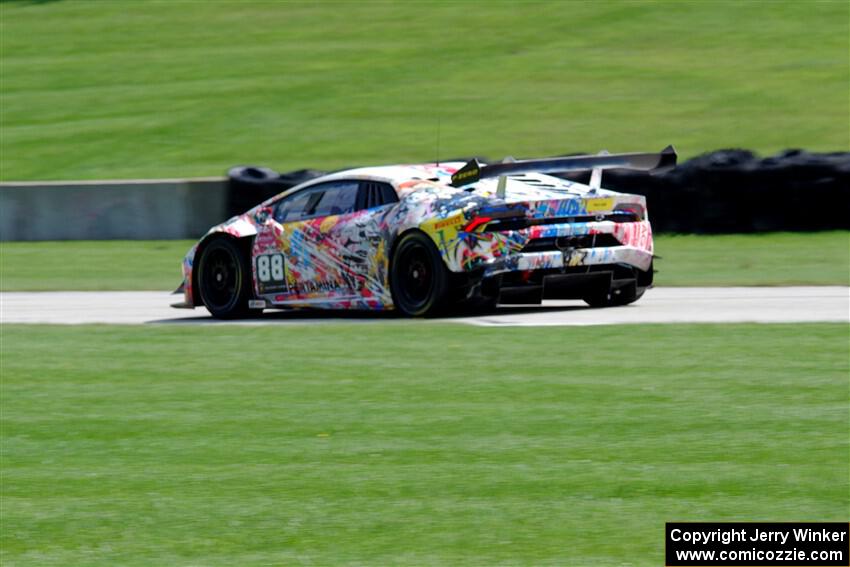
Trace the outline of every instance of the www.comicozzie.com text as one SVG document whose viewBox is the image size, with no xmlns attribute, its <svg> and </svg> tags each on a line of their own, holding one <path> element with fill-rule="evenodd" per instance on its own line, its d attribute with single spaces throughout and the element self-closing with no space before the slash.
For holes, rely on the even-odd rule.
<svg viewBox="0 0 850 567">
<path fill-rule="evenodd" d="M 709 531 L 692 531 L 675 528 L 669 533 L 672 541 L 683 541 L 696 544 L 703 543 L 721 543 L 725 545 L 734 542 L 756 541 L 763 542 L 778 542 L 785 545 L 792 534 L 797 542 L 841 542 L 845 541 L 846 532 L 823 529 L 814 530 L 810 528 L 787 530 L 764 530 L 756 528 L 750 530 L 746 528 L 734 529 L 717 529 Z"/>
</svg>

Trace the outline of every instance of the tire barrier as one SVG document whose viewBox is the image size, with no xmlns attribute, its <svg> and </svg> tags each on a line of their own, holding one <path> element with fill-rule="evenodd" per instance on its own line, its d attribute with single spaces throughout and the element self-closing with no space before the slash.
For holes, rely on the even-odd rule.
<svg viewBox="0 0 850 567">
<path fill-rule="evenodd" d="M 325 172 L 308 169 L 304 169 L 281 174 L 269 168 L 253 166 L 238 166 L 231 168 L 228 172 L 228 192 L 227 205 L 228 217 L 243 213 L 245 211 L 285 190 L 325 174 Z"/>
<path fill-rule="evenodd" d="M 811 153 L 800 150 L 787 150 L 763 159 L 748 150 L 726 149 L 700 155 L 665 173 L 659 174 L 613 169 L 604 172 L 602 185 L 612 190 L 646 195 L 654 232 L 695 233 L 741 233 L 771 231 L 805 231 L 850 229 L 850 153 Z M 230 170 L 228 209 L 231 215 L 238 214 L 280 192 L 325 173 L 308 169 L 279 174 L 267 168 L 241 166 Z M 585 183 L 589 181 L 590 172 L 579 172 L 561 177 Z"/>
<path fill-rule="evenodd" d="M 670 171 L 657 175 L 624 170 L 610 170 L 603 173 L 602 185 L 612 190 L 645 195 L 654 232 L 695 233 L 744 233 L 770 231 L 806 231 L 850 229 L 850 153 L 811 153 L 800 150 L 787 150 L 766 158 L 760 158 L 751 151 L 732 149 L 707 153 L 687 161 Z M 589 179 L 588 172 L 563 177 L 586 183 Z"/>
</svg>

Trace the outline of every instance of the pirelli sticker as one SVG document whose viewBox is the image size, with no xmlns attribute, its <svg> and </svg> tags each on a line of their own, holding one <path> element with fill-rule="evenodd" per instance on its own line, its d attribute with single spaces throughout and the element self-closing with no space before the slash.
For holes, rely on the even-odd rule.
<svg viewBox="0 0 850 567">
<path fill-rule="evenodd" d="M 611 197 L 606 198 L 593 198 L 585 200 L 585 208 L 588 213 L 607 212 L 612 210 L 615 204 L 615 199 Z"/>
<path fill-rule="evenodd" d="M 434 230 L 440 230 L 454 226 L 459 225 L 463 222 L 463 218 L 460 214 L 455 216 L 444 220 L 439 221 L 434 224 Z"/>
</svg>

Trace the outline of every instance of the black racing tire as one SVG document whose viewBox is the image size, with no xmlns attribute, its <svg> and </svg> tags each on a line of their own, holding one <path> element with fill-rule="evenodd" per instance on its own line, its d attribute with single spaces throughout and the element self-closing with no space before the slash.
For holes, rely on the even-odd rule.
<svg viewBox="0 0 850 567">
<path fill-rule="evenodd" d="M 618 290 L 606 290 L 602 292 L 586 296 L 582 298 L 589 306 L 596 308 L 622 306 L 630 304 L 641 298 L 647 288 L 639 288 L 635 291 L 629 292 L 621 288 Z"/>
<path fill-rule="evenodd" d="M 230 319 L 246 317 L 256 313 L 249 309 L 248 303 L 253 295 L 251 268 L 245 254 L 237 242 L 233 238 L 219 237 L 213 239 L 203 247 L 198 263 L 198 286 L 201 300 L 209 312 L 215 317 L 221 319 Z"/>
<path fill-rule="evenodd" d="M 228 179 L 245 184 L 264 185 L 275 180 L 280 177 L 279 173 L 269 168 L 258 166 L 238 166 L 228 169 Z"/>
<path fill-rule="evenodd" d="M 498 297 L 476 297 L 478 298 L 467 299 L 464 305 L 468 311 L 478 314 L 485 314 L 495 312 L 498 306 Z"/>
<path fill-rule="evenodd" d="M 394 249 L 390 269 L 390 286 L 394 304 L 397 310 L 406 316 L 415 317 L 430 316 L 438 313 L 445 307 L 449 278 L 448 271 L 436 247 L 428 236 L 417 231 L 404 234 Z"/>
</svg>

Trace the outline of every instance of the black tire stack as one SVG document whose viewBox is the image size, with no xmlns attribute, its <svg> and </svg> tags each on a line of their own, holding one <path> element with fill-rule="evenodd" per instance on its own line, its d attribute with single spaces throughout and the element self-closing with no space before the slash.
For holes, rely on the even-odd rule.
<svg viewBox="0 0 850 567">
<path fill-rule="evenodd" d="M 227 209 L 229 217 L 243 213 L 258 204 L 290 188 L 325 174 L 325 172 L 308 169 L 303 169 L 282 174 L 272 169 L 258 166 L 235 166 L 228 171 L 229 186 L 228 191 Z"/>
<path fill-rule="evenodd" d="M 806 231 L 850 229 L 850 153 L 811 153 L 800 150 L 787 150 L 767 158 L 760 158 L 748 150 L 731 149 L 707 153 L 687 161 L 667 173 L 657 175 L 626 170 L 611 170 L 603 173 L 603 186 L 612 190 L 645 195 L 654 232 L 695 233 L 743 233 L 773 231 Z M 589 172 L 576 174 L 564 174 L 563 177 L 582 182 L 588 182 Z"/>
</svg>

